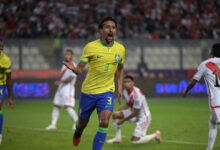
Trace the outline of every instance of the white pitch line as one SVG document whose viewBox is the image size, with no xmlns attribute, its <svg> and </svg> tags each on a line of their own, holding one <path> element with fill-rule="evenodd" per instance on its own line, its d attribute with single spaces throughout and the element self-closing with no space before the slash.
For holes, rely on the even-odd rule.
<svg viewBox="0 0 220 150">
<path fill-rule="evenodd" d="M 164 140 L 161 142 L 166 143 L 170 143 L 179 144 L 192 145 L 203 146 L 207 146 L 207 144 L 205 143 L 189 142 L 185 141 L 168 140 L 166 140 L 162 139 Z M 25 129 L 37 131 L 41 131 L 46 132 L 44 131 L 50 132 L 48 131 L 43 128 L 35 128 L 16 126 L 17 127 L 13 126 L 5 126 L 9 128 Z M 70 133 L 71 133 L 75 132 L 72 130 L 58 129 L 53 131 L 55 132 Z M 92 135 L 93 135 L 93 134 L 89 132 L 87 132 L 83 134 Z M 107 135 L 110 136 L 114 137 L 116 135 L 110 134 Z M 220 145 L 216 144 L 215 147 L 220 147 Z M 131 137 L 125 136 L 122 137 L 126 138 L 130 138 Z"/>
</svg>

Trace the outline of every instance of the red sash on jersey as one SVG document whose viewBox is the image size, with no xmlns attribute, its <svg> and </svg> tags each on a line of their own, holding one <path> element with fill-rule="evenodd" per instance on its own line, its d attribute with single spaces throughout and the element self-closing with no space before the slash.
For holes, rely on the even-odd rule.
<svg viewBox="0 0 220 150">
<path fill-rule="evenodd" d="M 213 73 L 216 69 L 218 78 L 220 81 L 220 70 L 218 66 L 214 63 L 212 62 L 208 62 L 207 64 L 206 62 L 206 67 L 209 68 Z"/>
</svg>

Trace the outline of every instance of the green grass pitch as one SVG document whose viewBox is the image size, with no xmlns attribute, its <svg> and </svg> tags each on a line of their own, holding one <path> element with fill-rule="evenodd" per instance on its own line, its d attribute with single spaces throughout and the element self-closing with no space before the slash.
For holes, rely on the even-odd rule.
<svg viewBox="0 0 220 150">
<path fill-rule="evenodd" d="M 52 107 L 53 105 L 51 101 L 40 102 L 35 101 L 31 102 L 19 102 L 15 103 L 15 107 L 12 111 L 5 103 L 3 107 L 4 116 L 3 139 L 2 145 L 0 146 L 0 150 L 75 150 L 91 150 L 94 136 L 97 130 L 98 122 L 96 111 L 94 111 L 89 123 L 83 134 L 80 145 L 77 147 L 73 147 L 72 140 L 73 130 L 71 130 L 73 123 L 65 110 L 61 108 L 60 116 L 57 127 L 58 131 L 45 131 L 44 128 L 50 124 Z M 208 121 L 210 113 L 207 100 L 194 100 L 152 100 L 148 101 L 152 116 L 152 122 L 148 130 L 148 134 L 153 133 L 156 129 L 160 130 L 164 141 L 160 144 L 153 140 L 148 143 L 139 145 L 132 145 L 130 141 L 135 125 L 127 122 L 123 124 L 122 128 L 123 142 L 120 144 L 109 144 L 105 143 L 102 150 L 132 150 L 136 149 L 141 150 L 199 150 L 206 149 L 206 146 L 208 138 Z M 114 130 L 111 119 L 107 139 L 114 137 Z M 220 149 L 220 136 L 217 136 L 214 150 Z M 118 109 L 120 106 L 116 101 L 114 110 Z M 74 108 L 78 109 L 78 102 Z"/>
</svg>

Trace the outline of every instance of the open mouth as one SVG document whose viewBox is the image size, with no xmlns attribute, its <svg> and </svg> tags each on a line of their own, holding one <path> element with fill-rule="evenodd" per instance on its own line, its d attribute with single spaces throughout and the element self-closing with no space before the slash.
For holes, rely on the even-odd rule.
<svg viewBox="0 0 220 150">
<path fill-rule="evenodd" d="M 113 33 L 109 33 L 107 37 L 107 39 L 111 41 L 112 39 L 113 41 Z"/>
</svg>

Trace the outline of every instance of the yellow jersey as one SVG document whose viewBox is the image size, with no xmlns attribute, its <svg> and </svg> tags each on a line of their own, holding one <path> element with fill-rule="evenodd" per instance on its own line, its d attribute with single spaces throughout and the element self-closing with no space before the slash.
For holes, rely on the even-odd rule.
<svg viewBox="0 0 220 150">
<path fill-rule="evenodd" d="M 5 54 L 3 53 L 5 52 L 0 52 L 0 85 L 6 85 L 6 74 L 11 72 L 12 71 L 11 68 L 11 64 L 12 66 L 10 58 Z"/>
<path fill-rule="evenodd" d="M 114 81 L 115 77 L 115 73 L 117 69 L 118 64 L 122 64 L 124 63 L 125 55 L 125 49 L 123 45 L 115 41 L 113 43 L 111 47 L 106 46 L 100 39 L 98 39 L 87 44 L 83 50 L 83 54 L 81 58 L 80 59 L 81 62 L 88 63 L 88 72 L 84 81 L 82 85 L 82 92 L 86 94 L 95 94 L 104 93 L 110 91 L 114 92 L 115 88 L 115 84 Z"/>
</svg>

